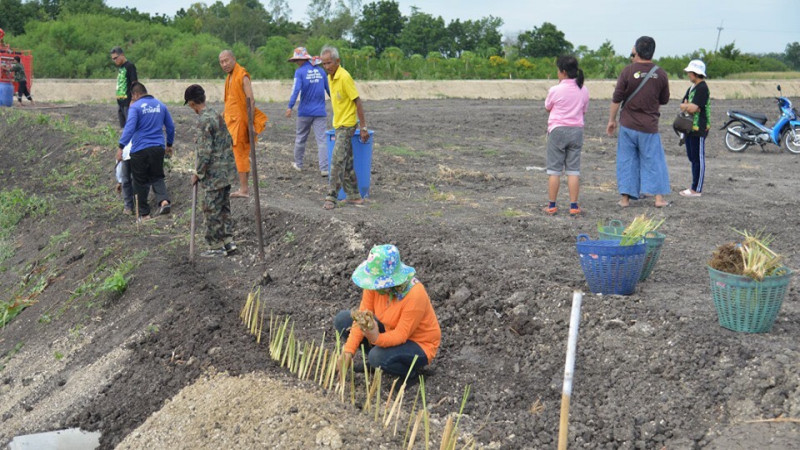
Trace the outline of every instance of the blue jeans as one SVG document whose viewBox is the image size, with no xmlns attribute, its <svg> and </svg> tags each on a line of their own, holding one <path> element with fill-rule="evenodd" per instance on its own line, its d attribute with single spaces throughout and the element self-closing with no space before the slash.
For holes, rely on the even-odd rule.
<svg viewBox="0 0 800 450">
<path fill-rule="evenodd" d="M 670 193 L 669 175 L 659 133 L 646 133 L 637 131 L 624 127 L 620 127 L 618 141 L 616 171 L 619 193 L 628 196 L 633 199 L 638 199 L 642 194 L 665 195 Z"/>
<path fill-rule="evenodd" d="M 416 377 L 418 371 L 428 363 L 426 354 L 418 344 L 410 340 L 397 346 L 385 348 L 371 345 L 365 337 L 361 344 L 367 352 L 367 362 L 370 367 L 379 367 L 385 372 L 400 377 L 405 377 L 408 373 L 415 355 L 417 359 L 409 379 Z M 344 340 L 348 337 L 353 321 L 349 310 L 342 310 L 334 317 L 334 327 Z M 376 319 L 380 332 L 385 332 L 385 326 Z"/>
</svg>

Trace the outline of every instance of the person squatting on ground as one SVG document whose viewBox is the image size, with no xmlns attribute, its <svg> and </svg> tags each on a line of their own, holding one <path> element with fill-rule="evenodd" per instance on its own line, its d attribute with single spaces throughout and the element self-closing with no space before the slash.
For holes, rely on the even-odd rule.
<svg viewBox="0 0 800 450">
<path fill-rule="evenodd" d="M 583 142 L 584 117 L 589 104 L 589 91 L 584 85 L 584 75 L 575 56 L 565 55 L 558 58 L 556 62 L 559 84 L 551 87 L 545 100 L 545 108 L 549 112 L 546 162 L 548 178 L 548 189 L 549 205 L 543 210 L 550 215 L 557 214 L 557 199 L 561 174 L 566 174 L 570 200 L 570 215 L 578 215 L 582 212 L 578 204 L 581 153 Z"/>
<path fill-rule="evenodd" d="M 219 62 L 221 67 L 227 74 L 225 82 L 224 101 L 224 118 L 232 138 L 234 156 L 239 177 L 240 189 L 232 193 L 231 198 L 249 198 L 249 190 L 248 181 L 250 170 L 250 138 L 248 128 L 248 100 L 253 110 L 254 120 L 253 126 L 255 134 L 254 143 L 259 133 L 265 129 L 268 118 L 264 113 L 256 108 L 252 88 L 250 76 L 246 69 L 237 63 L 233 53 L 229 50 L 223 50 L 219 56 Z"/>
<path fill-rule="evenodd" d="M 364 202 L 359 192 L 354 166 L 352 139 L 355 133 L 357 121 L 360 122 L 360 138 L 362 142 L 367 142 L 369 136 L 362 103 L 352 77 L 340 64 L 338 48 L 326 46 L 321 51 L 322 66 L 328 74 L 328 78 L 333 114 L 333 126 L 335 130 L 335 143 L 331 160 L 331 171 L 329 179 L 329 188 L 323 207 L 327 210 L 335 209 L 338 191 L 343 188 L 346 195 L 346 203 L 362 206 Z"/>
<path fill-rule="evenodd" d="M 139 219 L 150 219 L 150 207 L 147 198 L 151 185 L 155 194 L 156 203 L 159 207 L 158 214 L 166 214 L 170 212 L 171 206 L 166 188 L 163 166 L 165 155 L 171 156 L 174 137 L 174 124 L 166 105 L 148 94 L 144 85 L 137 82 L 131 88 L 132 102 L 117 153 L 117 161 L 121 161 L 123 148 L 128 142 L 132 143 L 130 153 L 130 165 L 133 178 L 133 186 L 135 195 L 138 200 Z M 164 145 L 165 141 L 164 130 L 166 131 L 166 151 Z"/>
<path fill-rule="evenodd" d="M 295 72 L 292 92 L 285 115 L 289 119 L 299 94 L 300 104 L 297 111 L 296 132 L 293 168 L 298 171 L 302 170 L 305 151 L 309 132 L 313 129 L 318 149 L 319 172 L 323 176 L 328 176 L 328 163 L 326 139 L 326 114 L 325 94 L 330 95 L 327 78 L 324 71 L 312 64 L 312 58 L 304 47 L 297 47 L 288 61 L 296 63 L 298 67 Z"/>
<path fill-rule="evenodd" d="M 618 188 L 622 198 L 618 204 L 622 207 L 628 207 L 630 199 L 637 199 L 646 194 L 655 195 L 655 207 L 663 207 L 669 205 L 663 196 L 670 192 L 669 176 L 665 156 L 658 129 L 659 111 L 660 106 L 669 103 L 669 86 L 666 72 L 658 67 L 648 80 L 647 76 L 654 66 L 652 59 L 656 46 L 653 37 L 643 36 L 637 39 L 631 53 L 632 63 L 624 68 L 619 76 L 613 95 L 606 132 L 612 137 L 617 126 L 617 113 L 619 112 L 619 133 L 617 147 L 617 162 L 616 167 Z M 646 81 L 641 90 L 631 97 L 641 83 Z"/>
<path fill-rule="evenodd" d="M 233 240 L 230 200 L 231 184 L 236 177 L 236 168 L 232 151 L 232 140 L 222 116 L 211 107 L 206 105 L 206 98 L 204 90 L 200 85 L 194 84 L 186 89 L 184 95 L 185 102 L 199 117 L 198 124 L 199 132 L 196 142 L 196 157 L 195 172 L 192 176 L 192 185 L 199 183 L 204 188 L 203 211 L 206 226 L 205 239 L 210 248 L 200 254 L 205 257 L 227 256 L 236 252 L 237 248 Z"/>
<path fill-rule="evenodd" d="M 684 139 L 688 158 L 691 164 L 692 180 L 691 187 L 679 193 L 685 197 L 700 197 L 703 188 L 705 168 L 705 139 L 710 128 L 711 109 L 710 104 L 710 92 L 705 80 L 705 64 L 700 60 L 692 60 L 684 70 L 692 84 L 687 90 L 680 106 L 681 111 L 692 115 L 692 131 L 685 135 Z"/>
<path fill-rule="evenodd" d="M 339 311 L 334 320 L 334 327 L 345 339 L 340 367 L 349 368 L 359 347 L 363 345 L 367 354 L 367 364 L 373 368 L 380 367 L 383 371 L 396 376 L 406 376 L 416 355 L 417 359 L 410 377 L 415 378 L 418 371 L 432 361 L 438 350 L 441 338 L 440 326 L 429 297 L 423 285 L 415 276 L 415 269 L 402 263 L 397 246 L 387 244 L 375 246 L 370 250 L 368 258 L 357 267 L 350 279 L 363 290 L 359 311 L 368 311 L 375 315 L 371 324 L 363 331 L 359 325 L 354 326 L 350 310 Z"/>
<path fill-rule="evenodd" d="M 10 70 L 14 73 L 14 82 L 18 84 L 18 90 L 17 92 L 19 105 L 22 105 L 22 100 L 23 94 L 32 104 L 34 103 L 30 92 L 27 85 L 27 77 L 23 64 L 22 66 L 20 56 L 14 56 L 15 63 L 12 66 Z"/>
<path fill-rule="evenodd" d="M 120 128 L 124 128 L 128 116 L 128 112 L 131 101 L 131 85 L 139 80 L 135 65 L 126 58 L 122 49 L 118 46 L 111 49 L 110 56 L 117 69 L 116 98 L 118 106 L 118 119 Z M 124 206 L 123 213 L 128 215 L 132 215 L 134 210 L 134 197 L 129 153 L 126 152 L 122 159 L 117 161 L 120 166 L 119 177 Z"/>
</svg>

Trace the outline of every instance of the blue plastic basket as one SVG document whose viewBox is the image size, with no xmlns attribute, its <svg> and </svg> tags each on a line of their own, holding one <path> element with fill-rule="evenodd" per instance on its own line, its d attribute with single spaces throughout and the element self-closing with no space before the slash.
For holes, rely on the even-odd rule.
<svg viewBox="0 0 800 450">
<path fill-rule="evenodd" d="M 621 246 L 618 240 L 591 240 L 587 234 L 582 234 L 577 237 L 577 250 L 583 271 L 590 289 L 593 293 L 602 294 L 629 295 L 633 293 L 644 266 L 647 246 L 644 241 L 630 246 Z"/>
<path fill-rule="evenodd" d="M 650 231 L 645 237 L 645 241 L 647 245 L 647 251 L 644 266 L 639 281 L 645 281 L 652 272 L 659 258 L 666 235 L 656 231 Z M 599 227 L 598 239 L 621 239 L 625 228 L 621 221 L 615 219 L 610 221 L 608 225 Z"/>
</svg>

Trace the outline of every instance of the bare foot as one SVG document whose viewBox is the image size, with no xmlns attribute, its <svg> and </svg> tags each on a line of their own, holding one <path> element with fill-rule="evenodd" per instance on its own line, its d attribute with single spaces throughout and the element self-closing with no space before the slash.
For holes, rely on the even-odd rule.
<svg viewBox="0 0 800 450">
<path fill-rule="evenodd" d="M 323 208 L 326 210 L 330 210 L 334 209 L 336 205 L 335 204 L 333 201 L 326 200 L 323 205 Z"/>
<path fill-rule="evenodd" d="M 346 202 L 351 205 L 358 206 L 363 206 L 365 202 L 363 199 L 347 199 Z"/>
<path fill-rule="evenodd" d="M 630 206 L 630 204 L 629 200 L 621 200 L 617 203 L 619 207 L 626 208 Z"/>
<path fill-rule="evenodd" d="M 236 191 L 230 194 L 231 199 L 232 198 L 249 198 L 249 193 L 243 193 L 240 191 Z"/>
</svg>

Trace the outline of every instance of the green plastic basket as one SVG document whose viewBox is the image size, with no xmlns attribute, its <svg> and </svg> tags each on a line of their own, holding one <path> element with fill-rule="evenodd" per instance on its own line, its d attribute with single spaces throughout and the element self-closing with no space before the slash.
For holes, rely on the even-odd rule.
<svg viewBox="0 0 800 450">
<path fill-rule="evenodd" d="M 653 230 L 644 238 L 647 245 L 644 267 L 640 276 L 639 281 L 645 281 L 652 272 L 659 258 L 666 235 Z M 608 225 L 599 227 L 599 239 L 604 240 L 617 240 L 621 239 L 625 228 L 620 220 L 610 220 Z"/>
<path fill-rule="evenodd" d="M 720 326 L 737 332 L 758 333 L 769 332 L 777 316 L 780 309 L 793 273 L 787 267 L 783 275 L 765 277 L 763 281 L 756 281 L 748 277 L 722 272 L 708 267 L 712 294 Z"/>
</svg>

